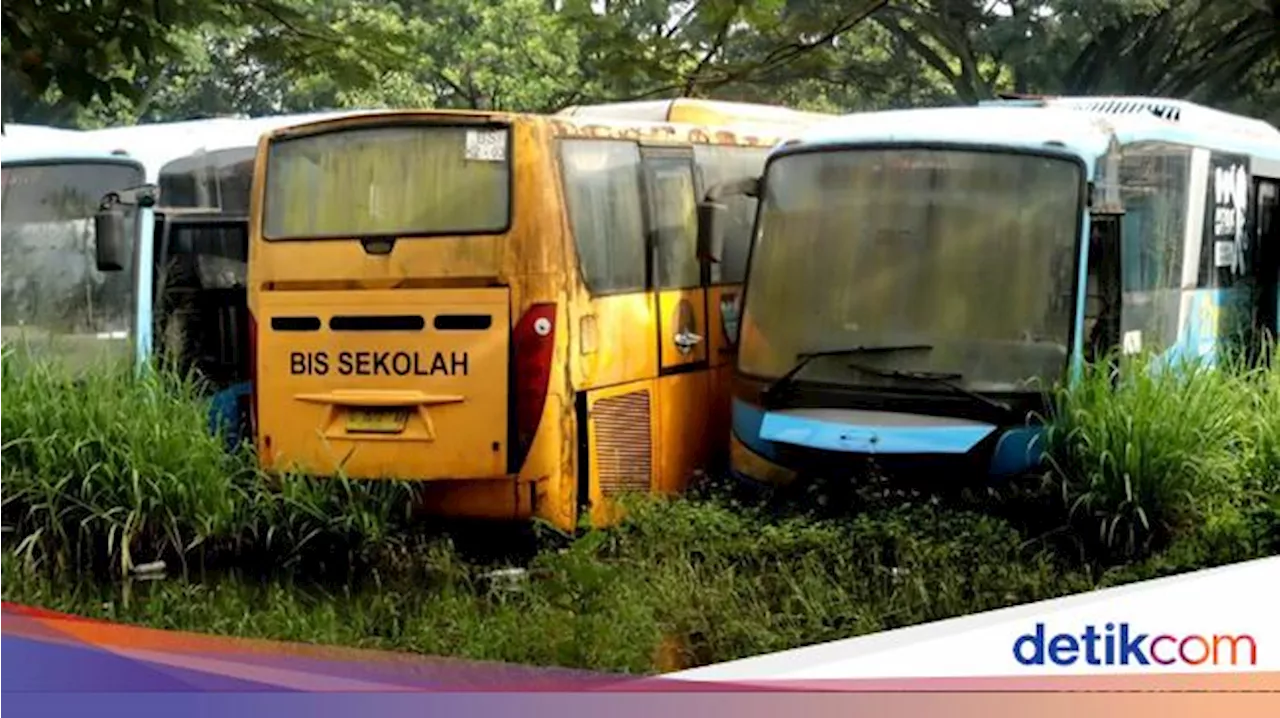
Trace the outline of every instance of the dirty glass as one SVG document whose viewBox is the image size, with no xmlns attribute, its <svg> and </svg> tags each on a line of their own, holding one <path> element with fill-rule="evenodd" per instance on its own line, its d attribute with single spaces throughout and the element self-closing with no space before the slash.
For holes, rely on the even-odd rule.
<svg viewBox="0 0 1280 718">
<path fill-rule="evenodd" d="M 1145 142 L 1124 146 L 1120 164 L 1121 193 L 1125 209 L 1122 221 L 1122 288 L 1121 331 L 1125 335 L 1122 344 L 1132 350 L 1159 350 L 1169 347 L 1176 341 L 1181 300 L 1181 283 L 1191 158 L 1191 148 L 1165 143 Z M 1202 252 L 1212 250 L 1211 242 Z"/>
<path fill-rule="evenodd" d="M 59 340 L 61 348 L 77 359 L 100 354 L 127 355 L 134 318 L 134 243 L 126 244 L 123 271 L 99 272 L 96 266 L 93 217 L 105 193 L 137 186 L 144 182 L 141 169 L 131 164 L 76 162 L 14 165 L 3 168 L 3 239 L 0 243 L 3 304 L 3 334 L 5 343 L 20 337 L 27 341 Z M 137 237 L 136 216 L 130 211 L 126 223 L 129 237 Z"/>
<path fill-rule="evenodd" d="M 1080 166 L 1066 160 L 1025 154 L 904 148 L 835 150 L 797 154 L 775 160 L 768 175 L 744 307 L 739 362 L 746 374 L 773 378 L 787 372 L 801 353 L 857 346 L 925 345 L 928 349 L 881 352 L 857 357 L 885 368 L 959 374 L 958 382 L 976 390 L 1017 391 L 1039 388 L 1059 377 L 1066 366 L 1073 321 L 1082 185 Z M 843 384 L 872 382 L 870 376 L 848 368 L 849 358 L 815 359 L 797 378 Z"/>
<path fill-rule="evenodd" d="M 596 294 L 619 293 L 645 290 L 646 266 L 639 149 L 633 141 L 561 140 L 560 147 L 561 166 L 568 212 L 581 267 L 589 290 Z"/>
<path fill-rule="evenodd" d="M 503 232 L 510 217 L 510 150 L 506 128 L 411 125 L 348 129 L 274 141 L 268 149 L 264 211 L 264 233 L 267 239 L 294 238 L 354 238 L 372 236 L 403 236 Z"/>
<path fill-rule="evenodd" d="M 650 223 L 655 251 L 656 286 L 660 289 L 685 289 L 700 286 L 700 265 L 697 255 L 697 229 L 696 196 L 691 162 L 683 158 L 659 157 L 646 160 L 651 219 Z"/>
<path fill-rule="evenodd" d="M 170 162 L 161 169 L 159 177 L 160 205 L 188 209 L 202 208 L 237 215 L 248 215 L 256 147 L 241 147 L 211 152 L 202 152 Z"/>
<path fill-rule="evenodd" d="M 744 280 L 757 204 L 757 199 L 741 195 L 736 195 L 722 200 L 728 209 L 724 220 L 724 245 L 720 262 L 712 265 L 712 282 L 738 283 Z M 704 186 L 709 189 L 717 184 L 760 176 L 769 153 L 769 148 L 704 145 L 695 145 L 694 152 L 701 172 Z"/>
</svg>

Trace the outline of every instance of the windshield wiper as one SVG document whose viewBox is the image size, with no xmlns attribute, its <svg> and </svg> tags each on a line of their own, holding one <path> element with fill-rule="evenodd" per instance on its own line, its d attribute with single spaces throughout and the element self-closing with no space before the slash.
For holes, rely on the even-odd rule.
<svg viewBox="0 0 1280 718">
<path fill-rule="evenodd" d="M 955 392 L 1002 411 L 1011 413 L 1013 409 L 1009 404 L 967 389 L 955 382 L 963 378 L 963 374 L 955 373 L 929 372 L 882 369 L 854 362 L 848 364 L 849 367 L 862 372 L 884 377 L 931 382 L 949 388 Z"/>
<path fill-rule="evenodd" d="M 925 351 L 933 349 L 933 345 L 927 344 L 903 344 L 901 345 L 861 345 L 839 349 L 800 353 L 797 356 L 798 362 L 790 369 L 767 386 L 762 393 L 762 398 L 767 402 L 776 396 L 778 392 L 792 384 L 795 376 L 809 364 L 814 358 L 870 353 L 896 351 Z"/>
</svg>

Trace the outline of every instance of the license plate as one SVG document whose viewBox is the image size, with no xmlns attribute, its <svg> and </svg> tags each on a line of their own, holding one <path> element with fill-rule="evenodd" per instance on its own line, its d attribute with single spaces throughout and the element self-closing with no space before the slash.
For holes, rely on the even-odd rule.
<svg viewBox="0 0 1280 718">
<path fill-rule="evenodd" d="M 403 431 L 407 422 L 409 412 L 403 409 L 359 410 L 353 409 L 347 411 L 346 424 L 346 431 L 354 433 L 399 433 Z"/>
</svg>

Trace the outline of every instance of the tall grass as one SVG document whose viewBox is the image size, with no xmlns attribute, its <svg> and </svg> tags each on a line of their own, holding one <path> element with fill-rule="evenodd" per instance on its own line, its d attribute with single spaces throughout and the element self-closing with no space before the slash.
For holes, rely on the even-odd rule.
<svg viewBox="0 0 1280 718">
<path fill-rule="evenodd" d="M 863 516 L 844 522 L 765 516 L 715 501 L 639 499 L 632 501 L 626 523 L 614 530 L 592 530 L 567 546 L 544 546 L 529 564 L 526 580 L 506 583 L 485 579 L 485 570 L 440 541 L 414 546 L 419 574 L 389 578 L 379 570 L 361 585 L 324 588 L 283 576 L 268 580 L 224 580 L 210 583 L 156 582 L 135 585 L 126 604 L 119 588 L 69 583 L 58 589 L 56 581 L 6 568 L 5 597 L 70 611 L 167 628 L 408 650 L 430 654 L 643 673 L 671 667 L 723 661 L 1085 590 L 1092 584 L 1084 573 L 1061 571 L 1047 554 L 1025 551 L 1016 532 L 1000 520 L 920 504 Z"/>
<path fill-rule="evenodd" d="M 20 346 L 5 348 L 2 361 L 3 511 L 7 541 L 23 561 L 52 563 L 58 568 L 125 573 L 138 564 L 160 559 L 187 567 L 189 558 L 200 560 L 250 554 L 274 563 L 337 555 L 351 558 L 374 546 L 394 541 L 409 506 L 407 487 L 391 483 L 366 484 L 342 480 L 314 481 L 294 476 L 270 477 L 258 471 L 251 455 L 228 453 L 221 438 L 207 433 L 208 404 L 196 379 L 163 369 L 136 374 L 126 366 L 103 364 L 75 373 Z"/>
<path fill-rule="evenodd" d="M 1020 603 L 1280 550 L 1280 367 L 1190 366 L 1155 372 L 1139 358 L 1087 368 L 1082 381 L 1059 393 L 1047 436 L 1055 501 L 1019 505 L 1048 515 L 1029 524 L 1064 523 L 1104 565 L 1103 572 L 1048 550 L 982 504 L 947 505 L 919 492 L 892 491 L 860 502 L 857 515 L 805 514 L 729 502 L 713 492 L 701 498 L 632 500 L 625 524 L 566 542 L 544 542 L 528 564 L 528 580 L 506 584 L 483 577 L 486 569 L 410 527 L 411 492 L 407 484 L 267 475 L 257 469 L 251 452 L 227 453 L 220 437 L 209 435 L 204 387 L 192 378 L 161 369 L 143 374 L 104 366 L 76 375 L 18 349 L 7 349 L 2 360 L 4 598 L 158 627 L 402 649 L 488 659 L 642 672 L 665 666 L 674 645 L 681 666 L 720 661 Z M 186 579 L 133 584 L 117 580 L 137 564 L 157 559 L 191 569 Z M 337 585 L 310 581 L 332 569 L 347 571 Z"/>
<path fill-rule="evenodd" d="M 1059 392 L 1047 433 L 1048 462 L 1072 524 L 1094 554 L 1105 560 L 1130 560 L 1191 536 L 1207 541 L 1252 541 L 1248 516 L 1275 499 L 1280 486 L 1280 464 L 1277 460 L 1277 425 L 1280 415 L 1280 365 L 1252 368 L 1231 357 L 1215 366 L 1188 361 L 1170 367 L 1148 357 L 1130 357 L 1087 366 L 1079 382 Z"/>
</svg>

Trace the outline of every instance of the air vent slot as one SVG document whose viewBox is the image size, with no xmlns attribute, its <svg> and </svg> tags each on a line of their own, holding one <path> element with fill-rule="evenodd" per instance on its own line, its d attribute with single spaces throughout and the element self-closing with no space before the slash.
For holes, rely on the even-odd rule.
<svg viewBox="0 0 1280 718">
<path fill-rule="evenodd" d="M 412 315 L 341 315 L 331 317 L 329 322 L 330 330 L 337 331 L 421 331 L 425 328 L 425 321 L 422 316 Z"/>
<path fill-rule="evenodd" d="M 593 428 L 594 461 L 602 495 L 606 497 L 615 497 L 624 493 L 648 492 L 652 485 L 651 399 L 648 391 L 638 391 L 600 399 L 592 405 L 590 412 Z"/>
<path fill-rule="evenodd" d="M 492 315 L 454 314 L 434 316 L 433 325 L 436 330 L 445 331 L 477 331 L 490 329 L 492 322 Z"/>
<path fill-rule="evenodd" d="M 272 330 L 285 332 L 302 331 L 318 331 L 321 327 L 321 321 L 318 317 L 310 316 L 279 316 L 271 318 L 270 323 Z"/>
<path fill-rule="evenodd" d="M 1178 123 L 1181 119 L 1181 108 L 1175 105 L 1131 99 L 1106 99 L 1090 101 L 1065 101 L 1067 105 L 1073 108 L 1101 114 L 1118 115 L 1150 114 L 1161 119 Z"/>
</svg>

